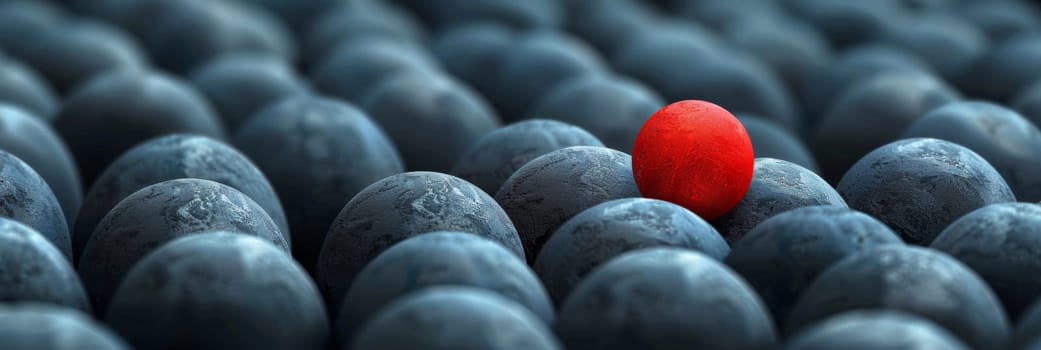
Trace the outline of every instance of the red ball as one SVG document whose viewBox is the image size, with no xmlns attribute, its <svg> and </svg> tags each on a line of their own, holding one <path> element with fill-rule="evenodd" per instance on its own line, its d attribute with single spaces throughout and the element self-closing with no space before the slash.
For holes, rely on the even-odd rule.
<svg viewBox="0 0 1041 350">
<path fill-rule="evenodd" d="M 683 206 L 707 220 L 721 216 L 737 205 L 748 190 L 753 176 L 754 154 L 750 138 L 742 125 L 731 113 L 719 106 L 705 101 L 687 100 L 673 103 L 658 110 L 645 122 L 638 135 L 633 148 L 632 161 L 634 177 L 642 196 L 668 201 Z"/>
</svg>

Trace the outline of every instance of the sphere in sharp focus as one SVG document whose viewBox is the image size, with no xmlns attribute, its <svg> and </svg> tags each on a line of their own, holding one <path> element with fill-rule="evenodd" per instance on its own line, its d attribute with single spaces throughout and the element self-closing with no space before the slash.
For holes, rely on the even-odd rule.
<svg viewBox="0 0 1041 350">
<path fill-rule="evenodd" d="M 1033 302 L 1041 297 L 1041 281 L 1024 277 L 1041 274 L 1041 220 L 1041 206 L 1030 203 L 1000 203 L 986 206 L 971 212 L 955 221 L 937 236 L 929 247 L 949 254 L 971 268 L 985 280 L 1001 300 L 1011 319 L 1016 320 Z"/>
<path fill-rule="evenodd" d="M 74 268 L 64 255 L 43 236 L 31 228 L 12 220 L 0 218 L 0 300 L 6 303 L 15 302 L 34 302 L 49 303 L 81 310 L 87 313 L 92 311 L 85 291 Z"/>
<path fill-rule="evenodd" d="M 57 133 L 45 121 L 25 110 L 5 103 L 0 103 L 0 150 L 8 152 L 22 160 L 36 171 L 47 183 L 62 207 L 67 223 L 74 223 L 80 209 L 83 198 L 83 190 L 78 169 L 68 148 Z"/>
<path fill-rule="evenodd" d="M 191 82 L 213 106 L 216 113 L 220 116 L 228 130 L 236 130 L 254 114 L 269 105 L 289 96 L 306 94 L 310 89 L 308 83 L 298 75 L 289 61 L 277 57 L 254 54 L 230 54 L 217 57 L 203 64 L 190 75 Z"/>
<path fill-rule="evenodd" d="M 105 321 L 131 344 L 141 349 L 324 349 L 329 337 L 327 315 L 318 290 L 305 271 L 283 249 L 259 238 L 237 233 L 213 232 L 182 237 L 163 245 L 140 260 L 128 273 L 113 296 Z"/>
<path fill-rule="evenodd" d="M 790 311 L 805 288 L 821 273 L 844 257 L 857 252 L 889 244 L 903 245 L 898 235 L 878 220 L 866 214 L 843 207 L 826 205 L 822 206 L 809 206 L 790 210 L 767 219 L 756 226 L 741 239 L 733 244 L 732 250 L 724 262 L 749 282 L 772 312 L 774 320 L 780 325 L 786 320 Z"/>
<path fill-rule="evenodd" d="M 615 258 L 596 270 L 580 283 L 560 308 L 555 329 L 562 342 L 569 348 L 582 349 L 774 349 L 777 345 L 778 339 L 767 310 L 749 286 L 735 274 L 717 261 L 700 253 L 674 248 L 650 248 L 630 252 Z"/>
<path fill-rule="evenodd" d="M 174 77 L 160 73 L 136 70 L 117 70 L 99 75 L 91 79 L 67 97 L 55 125 L 75 157 L 85 184 L 91 184 L 107 165 L 121 154 L 139 143 L 158 136 L 174 133 L 193 133 L 218 138 L 224 137 L 224 130 L 218 118 L 204 98 L 189 85 Z"/>
<path fill-rule="evenodd" d="M 1004 342 L 1009 332 L 1009 323 L 999 301 L 982 279 L 966 266 L 949 256 L 931 249 L 890 245 L 863 251 L 846 257 L 821 274 L 805 291 L 794 308 L 785 328 L 789 334 L 833 315 L 859 309 L 886 309 L 907 312 L 928 319 L 947 329 L 973 348 L 991 348 Z"/>
<path fill-rule="evenodd" d="M 583 210 L 614 199 L 641 197 L 633 178 L 630 156 L 621 152 L 601 147 L 575 146 L 554 151 L 534 159 L 519 169 L 503 184 L 495 195 L 495 199 L 502 207 L 516 226 L 529 263 L 533 263 L 540 250 L 553 232 L 566 221 Z"/>
<path fill-rule="evenodd" d="M 374 86 L 360 104 L 378 125 L 386 131 L 400 152 L 407 167 L 413 171 L 432 171 L 445 172 L 450 171 L 453 163 L 480 137 L 500 126 L 500 120 L 490 105 L 478 94 L 449 76 L 428 73 L 404 72 L 385 79 Z"/>
<path fill-rule="evenodd" d="M 444 286 L 429 288 L 406 296 L 386 307 L 365 324 L 352 344 L 343 348 L 360 350 L 391 349 L 472 350 L 545 350 L 563 349 L 549 328 L 525 308 L 511 300 L 489 291 L 470 287 Z M 405 331 L 409 336 L 401 336 Z"/>
<path fill-rule="evenodd" d="M 295 96 L 272 104 L 253 117 L 237 132 L 234 144 L 252 159 L 272 184 L 283 204 L 293 233 L 294 256 L 309 270 L 313 268 L 330 225 L 346 203 L 360 191 L 376 181 L 405 171 L 397 151 L 387 135 L 362 111 L 347 103 L 327 98 L 311 96 Z"/>
<path fill-rule="evenodd" d="M 110 164 L 87 193 L 84 206 L 77 219 L 73 239 L 73 249 L 76 256 L 80 255 L 101 219 L 123 199 L 143 188 L 160 182 L 182 178 L 193 178 L 214 181 L 231 187 L 241 192 L 260 205 L 288 239 L 291 235 L 283 208 L 274 190 L 262 173 L 246 156 L 223 142 L 202 136 L 178 134 L 156 138 L 145 142 L 129 150 Z"/>
<path fill-rule="evenodd" d="M 147 254 L 163 244 L 179 237 L 206 231 L 224 230 L 257 236 L 274 244 L 288 253 L 290 245 L 275 223 L 257 203 L 234 188 L 213 181 L 198 179 L 180 179 L 162 182 L 143 188 L 122 200 L 100 221 L 85 247 L 78 266 L 80 275 L 96 309 L 105 310 L 112 295 L 119 283 L 134 264 Z"/>
<path fill-rule="evenodd" d="M 580 127 L 554 120 L 534 119 L 514 123 L 489 132 L 476 141 L 456 160 L 452 173 L 457 176 L 474 184 L 489 194 L 495 194 L 503 183 L 520 168 L 532 160 L 547 153 L 572 146 L 604 146 L 596 137 Z"/>
<path fill-rule="evenodd" d="M 721 216 L 737 205 L 748 189 L 753 178 L 754 156 L 751 142 L 741 123 L 725 109 L 709 102 L 689 100 L 672 103 L 655 112 L 640 130 L 633 148 L 633 174 L 642 196 L 670 201 L 685 207 L 707 220 L 712 220 Z"/>
<path fill-rule="evenodd" d="M 473 234 L 457 232 L 432 232 L 412 237 L 392 246 L 371 261 L 360 273 L 343 299 L 336 322 L 336 334 L 342 344 L 349 344 L 353 336 L 368 319 L 393 301 L 422 289 L 443 285 L 453 285 L 480 288 L 494 292 L 523 306 L 549 326 L 554 320 L 554 306 L 539 280 L 523 260 L 496 242 Z"/>
<path fill-rule="evenodd" d="M 908 313 L 889 311 L 851 311 L 827 319 L 794 336 L 783 349 L 792 350 L 841 349 L 850 350 L 905 349 L 964 350 L 970 349 L 947 330 L 928 320 Z"/>
<path fill-rule="evenodd" d="M 488 238 L 502 245 L 518 257 L 524 257 L 524 252 L 517 230 L 504 211 L 489 195 L 464 180 L 445 174 L 429 172 L 411 172 L 390 176 L 367 187 L 348 202 L 331 226 L 321 249 L 316 272 L 316 279 L 326 298 L 328 305 L 341 305 L 340 301 L 364 266 L 390 246 L 412 236 L 435 231 L 453 231 L 474 234 Z"/>
<path fill-rule="evenodd" d="M 92 317 L 76 310 L 48 304 L 28 303 L 0 305 L 0 341 L 7 350 L 68 350 L 85 349 L 108 350 L 127 350 L 132 349 L 113 332 L 100 323 L 96 322 Z"/>
<path fill-rule="evenodd" d="M 11 219 L 30 227 L 46 237 L 68 260 L 72 261 L 71 239 L 68 226 L 60 204 L 43 178 L 27 164 L 10 153 L 0 150 L 0 217 Z"/>
<path fill-rule="evenodd" d="M 984 159 L 965 147 L 946 141 L 927 138 L 917 138 L 898 141 L 885 145 L 866 155 L 851 168 L 837 185 L 837 189 L 850 207 L 876 217 L 897 232 L 907 243 L 927 245 L 950 223 L 971 211 L 989 204 L 1016 201 L 1014 195 L 999 173 Z"/>
<path fill-rule="evenodd" d="M 928 137 L 950 141 L 969 148 L 987 160 L 1003 177 L 1016 196 L 1017 200 L 1028 202 L 1041 202 L 1041 179 L 1033 175 L 1041 172 L 1041 130 L 1017 113 L 1009 109 L 993 103 L 972 101 L 947 104 L 924 115 L 907 128 L 903 134 L 905 138 Z"/>
<path fill-rule="evenodd" d="M 613 258 L 629 251 L 653 247 L 672 247 L 696 250 L 716 260 L 722 260 L 730 252 L 730 248 L 714 228 L 689 210 L 674 204 L 658 200 L 639 198 L 628 198 L 606 202 L 585 210 L 571 218 L 552 234 L 534 262 L 534 269 L 545 284 L 556 304 L 561 304 L 574 287 L 593 270 Z"/>
<path fill-rule="evenodd" d="M 761 222 L 777 214 L 801 207 L 817 205 L 831 205 L 843 207 L 847 206 L 842 197 L 823 179 L 811 171 L 790 162 L 769 158 L 760 158 L 755 160 L 754 174 L 750 186 L 741 201 L 727 213 L 712 222 L 729 244 L 737 241 Z"/>
</svg>

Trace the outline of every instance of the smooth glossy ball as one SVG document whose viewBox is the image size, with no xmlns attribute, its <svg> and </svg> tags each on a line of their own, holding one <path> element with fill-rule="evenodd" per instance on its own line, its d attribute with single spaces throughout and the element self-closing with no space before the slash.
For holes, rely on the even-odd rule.
<svg viewBox="0 0 1041 350">
<path fill-rule="evenodd" d="M 0 218 L 0 302 L 39 302 L 55 304 L 91 313 L 91 307 L 85 291 L 74 268 L 64 255 L 43 236 L 31 228 L 10 219 Z"/>
<path fill-rule="evenodd" d="M 684 206 L 708 221 L 721 216 L 738 204 L 750 186 L 753 177 L 754 154 L 751 142 L 743 126 L 733 115 L 717 105 L 703 101 L 688 100 L 673 103 L 655 112 L 640 130 L 633 148 L 633 174 L 641 194 L 646 197 L 665 200 Z"/>
<path fill-rule="evenodd" d="M 569 220 L 553 233 L 533 264 L 535 271 L 545 283 L 556 304 L 561 304 L 574 287 L 593 270 L 613 258 L 632 250 L 654 247 L 674 247 L 694 250 L 720 261 L 730 252 L 730 248 L 714 228 L 689 210 L 674 204 L 659 200 L 639 198 L 626 198 L 603 203 L 583 211 Z"/>
<path fill-rule="evenodd" d="M 596 137 L 580 127 L 554 120 L 534 119 L 519 122 L 500 128 L 486 134 L 476 141 L 457 160 L 453 169 L 453 174 L 476 185 L 489 194 L 495 194 L 503 183 L 519 169 L 530 161 L 544 154 L 571 146 L 604 146 Z"/>
<path fill-rule="evenodd" d="M 430 172 L 410 172 L 387 177 L 365 188 L 346 204 L 330 228 L 318 258 L 316 279 L 326 298 L 328 305 L 339 306 L 340 301 L 364 266 L 390 246 L 410 237 L 433 231 L 446 231 L 463 232 L 483 236 L 501 244 L 518 257 L 525 255 L 516 229 L 508 216 L 490 196 L 472 184 L 450 175 Z"/>
<path fill-rule="evenodd" d="M 132 349 L 113 332 L 88 315 L 73 309 L 48 304 L 30 303 L 0 304 L 0 343 L 7 350 L 76 350 L 83 349 L 106 350 L 127 350 Z"/>
<path fill-rule="evenodd" d="M 182 237 L 165 244 L 143 258 L 129 271 L 112 298 L 105 320 L 131 344 L 142 349 L 324 349 L 329 337 L 327 315 L 318 290 L 303 268 L 298 265 L 286 251 L 260 238 L 238 233 L 210 232 Z"/>
<path fill-rule="evenodd" d="M 161 245 L 182 236 L 208 231 L 224 230 L 258 236 L 273 243 L 288 253 L 291 245 L 275 223 L 257 203 L 234 188 L 213 181 L 198 179 L 177 179 L 163 182 L 143 188 L 122 200 L 101 220 L 84 249 L 78 265 L 80 275 L 90 294 L 94 306 L 99 310 L 105 310 L 112 295 L 119 283 L 135 263 Z"/>
<path fill-rule="evenodd" d="M 715 260 L 701 253 L 675 248 L 648 248 L 627 253 L 613 259 L 592 273 L 578 285 L 560 309 L 555 329 L 562 342 L 570 349 L 774 349 L 777 345 L 777 336 L 767 310 L 749 286 L 730 270 Z"/>
<path fill-rule="evenodd" d="M 32 113 L 35 117 L 49 122 L 53 120 L 60 104 L 58 97 L 53 89 L 43 76 L 28 66 L 11 58 L 4 57 L 0 53 L 0 101 L 23 108 Z"/>
<path fill-rule="evenodd" d="M 368 350 L 393 349 L 468 350 L 550 350 L 563 349 L 549 328 L 523 306 L 492 292 L 471 287 L 441 286 L 430 288 L 405 296 L 382 310 L 363 326 L 353 344 L 341 349 Z"/>
<path fill-rule="evenodd" d="M 534 159 L 515 172 L 500 188 L 494 197 L 517 227 L 529 263 L 533 263 L 537 255 L 552 233 L 567 220 L 581 211 L 607 201 L 624 198 L 641 197 L 633 178 L 630 157 L 625 153 L 601 147 L 576 146 L 554 151 Z"/>
<path fill-rule="evenodd" d="M 549 326 L 555 319 L 554 307 L 541 283 L 525 262 L 496 242 L 473 234 L 457 232 L 434 232 L 422 234 L 405 240 L 389 248 L 374 259 L 361 271 L 344 298 L 336 323 L 336 333 L 342 344 L 349 344 L 352 337 L 369 318 L 395 300 L 417 291 L 435 286 L 450 285 L 474 287 L 491 291 L 516 302 L 526 308 Z"/>
<path fill-rule="evenodd" d="M 947 330 L 928 320 L 915 315 L 894 311 L 851 311 L 827 319 L 794 336 L 784 348 L 786 350 L 817 350 L 832 349 L 855 350 L 904 349 L 963 350 L 970 349 Z"/>
</svg>

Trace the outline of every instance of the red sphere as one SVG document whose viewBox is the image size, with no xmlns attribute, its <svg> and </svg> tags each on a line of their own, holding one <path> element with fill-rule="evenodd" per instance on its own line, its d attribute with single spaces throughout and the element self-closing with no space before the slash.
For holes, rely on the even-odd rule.
<svg viewBox="0 0 1041 350">
<path fill-rule="evenodd" d="M 673 103 L 658 110 L 645 122 L 638 135 L 633 148 L 632 163 L 634 177 L 642 196 L 668 201 L 683 206 L 707 220 L 721 216 L 738 204 L 748 189 L 753 176 L 754 154 L 750 139 L 741 123 L 728 111 L 717 105 L 705 101 L 687 100 Z"/>
</svg>

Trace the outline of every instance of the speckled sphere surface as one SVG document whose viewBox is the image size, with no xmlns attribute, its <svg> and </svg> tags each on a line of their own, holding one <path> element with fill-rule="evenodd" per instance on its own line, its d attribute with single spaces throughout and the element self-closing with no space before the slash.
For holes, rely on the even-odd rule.
<svg viewBox="0 0 1041 350">
<path fill-rule="evenodd" d="M 718 218 L 737 205 L 747 190 L 753 178 L 754 156 L 751 142 L 743 126 L 732 114 L 717 105 L 703 101 L 687 100 L 670 104 L 655 112 L 646 122 L 637 136 L 632 155 L 634 177 L 643 196 L 669 201 L 685 207 L 707 220 Z"/>
<path fill-rule="evenodd" d="M 821 274 L 805 291 L 794 308 L 786 325 L 787 332 L 791 333 L 835 314 L 860 309 L 887 309 L 908 312 L 928 319 L 942 326 L 972 347 L 985 349 L 1004 342 L 1009 333 L 1009 323 L 998 299 L 981 278 L 966 266 L 949 256 L 934 250 L 916 247 L 890 245 L 860 252 L 845 258 Z"/>
<path fill-rule="evenodd" d="M 610 201 L 585 210 L 571 218 L 553 233 L 534 262 L 534 270 L 544 282 L 555 302 L 559 305 L 577 284 L 592 271 L 609 260 L 628 251 L 652 247 L 675 247 L 696 250 L 716 260 L 722 260 L 730 251 L 729 246 L 712 226 L 687 209 L 671 203 L 652 199 L 629 198 Z"/>
<path fill-rule="evenodd" d="M 480 350 L 548 350 L 563 349 L 548 327 L 521 305 L 491 292 L 471 287 L 443 286 L 429 288 L 400 299 L 377 314 L 363 328 L 351 346 L 345 348 L 361 350 L 382 349 Z M 406 331 L 409 336 L 401 336 Z"/>
<path fill-rule="evenodd" d="M 842 197 L 822 178 L 808 169 L 787 161 L 769 158 L 760 158 L 755 160 L 754 175 L 747 192 L 737 205 L 721 217 L 713 221 L 714 225 L 726 239 L 730 243 L 736 242 L 759 223 L 777 214 L 800 207 L 816 205 L 831 205 L 843 207 L 847 206 Z"/>
<path fill-rule="evenodd" d="M 286 251 L 260 238 L 238 233 L 211 232 L 182 237 L 161 246 L 134 266 L 114 294 L 105 320 L 131 344 L 141 349 L 324 349 L 329 337 L 327 315 L 318 290 L 307 274 Z"/>
<path fill-rule="evenodd" d="M 424 233 L 436 231 L 457 231 L 483 236 L 501 244 L 518 257 L 524 257 L 524 252 L 517 231 L 510 219 L 492 198 L 475 186 L 461 179 L 445 174 L 429 172 L 409 172 L 388 177 L 369 186 L 348 202 L 330 228 L 319 256 L 316 272 L 316 279 L 327 300 L 327 305 L 340 305 L 340 301 L 364 266 L 390 246 L 407 238 Z"/>
<path fill-rule="evenodd" d="M 548 325 L 554 321 L 554 308 L 545 289 L 532 271 L 522 260 L 498 243 L 476 235 L 458 232 L 434 232 L 422 234 L 405 240 L 389 248 L 370 262 L 360 273 L 343 299 L 336 323 L 336 333 L 342 344 L 349 344 L 351 338 L 370 317 L 398 298 L 425 288 L 441 285 L 456 285 L 485 289 L 517 302 Z"/>
<path fill-rule="evenodd" d="M 61 206 L 45 181 L 27 164 L 10 153 L 0 151 L 0 196 L 0 216 L 20 222 L 34 229 L 48 239 L 67 259 L 72 260 L 71 240 L 68 227 Z"/>
<path fill-rule="evenodd" d="M 814 350 L 833 349 L 856 350 L 900 349 L 968 350 L 970 349 L 945 329 L 926 319 L 906 313 L 891 311 L 851 311 L 827 319 L 794 336 L 785 347 L 786 350 Z"/>
<path fill-rule="evenodd" d="M 45 302 L 78 309 L 90 314 L 91 308 L 86 293 L 72 265 L 61 252 L 40 234 L 31 228 L 12 220 L 0 218 L 0 302 Z"/>
<path fill-rule="evenodd" d="M 0 305 L 0 341 L 7 350 L 68 350 L 85 349 L 108 350 L 127 350 L 131 349 L 124 341 L 111 331 L 88 315 L 73 309 L 48 304 L 30 303 L 8 304 Z"/>
<path fill-rule="evenodd" d="M 163 182 L 146 187 L 123 199 L 100 221 L 87 244 L 78 265 L 80 275 L 91 297 L 93 305 L 99 310 L 105 310 L 112 294 L 124 276 L 137 261 L 161 245 L 178 237 L 206 231 L 223 230 L 253 235 L 269 241 L 288 253 L 291 247 L 274 222 L 256 202 L 233 188 L 213 181 L 198 179 L 177 179 Z"/>
<path fill-rule="evenodd" d="M 529 263 L 533 263 L 537 255 L 554 230 L 573 216 L 586 209 L 607 201 L 624 198 L 641 197 L 633 178 L 630 156 L 621 152 L 601 147 L 576 146 L 562 149 L 538 157 L 519 169 L 504 183 L 496 194 L 495 199 L 502 207 L 516 226 Z"/>
<path fill-rule="evenodd" d="M 927 245 L 954 220 L 975 209 L 989 204 L 1016 201 L 1013 193 L 999 173 L 984 159 L 969 149 L 951 142 L 926 138 L 916 138 L 897 141 L 878 148 L 862 158 L 846 173 L 836 188 L 850 207 L 876 217 L 898 233 L 907 243 Z"/>
<path fill-rule="evenodd" d="M 100 220 L 121 200 L 143 188 L 160 182 L 182 178 L 195 178 L 213 181 L 235 188 L 260 205 L 275 222 L 288 241 L 290 237 L 290 230 L 282 207 L 274 190 L 262 173 L 246 156 L 223 142 L 206 137 L 180 134 L 152 139 L 129 150 L 110 164 L 87 193 L 84 206 L 77 219 L 73 241 L 74 253 L 79 256 Z"/>
<path fill-rule="evenodd" d="M 27 163 L 46 181 L 61 205 L 68 224 L 72 224 L 75 220 L 83 199 L 83 188 L 77 167 L 67 146 L 50 125 L 22 109 L 6 104 L 0 103 L 0 150 L 8 152 Z"/>
<path fill-rule="evenodd" d="M 777 346 L 777 335 L 766 308 L 748 285 L 735 274 L 717 261 L 700 253 L 674 248 L 649 248 L 626 253 L 610 261 L 595 271 L 579 284 L 560 309 L 555 329 L 562 342 L 569 348 L 582 349 L 625 349 L 646 348 L 669 349 L 772 349 Z"/>
<path fill-rule="evenodd" d="M 572 146 L 604 146 L 596 137 L 580 127 L 554 120 L 536 119 L 518 122 L 495 130 L 486 134 L 476 141 L 456 161 L 452 173 L 476 185 L 489 194 L 495 194 L 501 185 L 521 167 L 537 157 L 553 151 Z"/>
<path fill-rule="evenodd" d="M 777 323 L 782 324 L 804 289 L 823 271 L 846 256 L 864 250 L 887 244 L 903 245 L 898 235 L 878 220 L 866 214 L 843 207 L 826 205 L 797 208 L 777 215 L 760 223 L 741 239 L 733 244 L 731 253 L 723 260 L 752 286 L 770 309 Z"/>
</svg>

